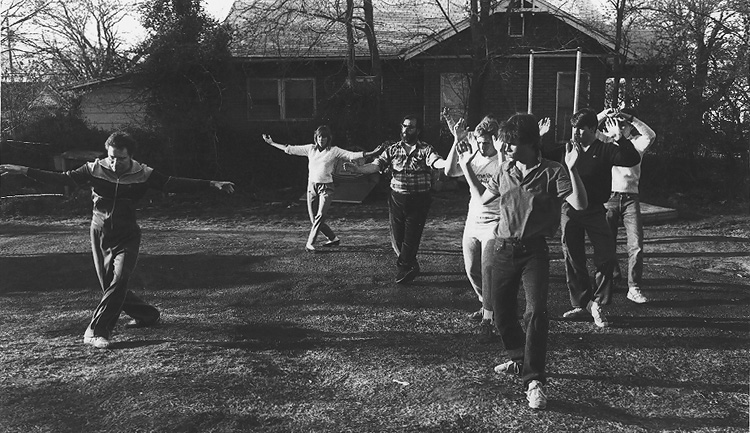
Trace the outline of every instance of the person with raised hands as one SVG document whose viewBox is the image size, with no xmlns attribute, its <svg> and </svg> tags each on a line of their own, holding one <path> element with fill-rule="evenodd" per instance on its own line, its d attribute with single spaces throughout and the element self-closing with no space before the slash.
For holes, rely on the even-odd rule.
<svg viewBox="0 0 750 433">
<path fill-rule="evenodd" d="M 549 322 L 548 306 L 549 276 L 549 250 L 546 240 L 555 236 L 559 224 L 562 201 L 577 209 L 586 209 L 587 195 L 577 168 L 581 147 L 571 142 L 566 145 L 565 165 L 541 157 L 539 127 L 536 117 L 530 114 L 520 113 L 512 116 L 500 126 L 499 137 L 508 158 L 485 186 L 478 178 L 471 163 L 480 154 L 466 143 L 459 145 L 459 163 L 465 174 L 473 198 L 485 204 L 498 200 L 501 217 L 496 225 L 492 264 L 491 296 L 496 328 L 502 339 L 509 360 L 494 367 L 497 373 L 514 374 L 522 377 L 529 406 L 534 409 L 544 409 L 548 403 L 544 388 L 546 381 L 545 371 Z M 526 308 L 524 318 L 526 332 L 517 318 L 518 303 L 517 296 L 522 283 L 525 292 Z"/>
</svg>

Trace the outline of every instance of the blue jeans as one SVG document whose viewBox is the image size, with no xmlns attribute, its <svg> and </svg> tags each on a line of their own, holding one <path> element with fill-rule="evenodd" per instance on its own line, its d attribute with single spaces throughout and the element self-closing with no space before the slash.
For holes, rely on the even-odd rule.
<svg viewBox="0 0 750 433">
<path fill-rule="evenodd" d="M 591 205 L 587 210 L 577 211 L 566 202 L 562 206 L 561 222 L 563 254 L 565 258 L 566 280 L 569 291 L 571 306 L 585 308 L 589 301 L 595 301 L 602 305 L 610 304 L 613 282 L 613 270 L 616 263 L 616 251 L 614 239 L 606 219 L 604 205 Z M 587 266 L 585 239 L 586 234 L 592 244 L 594 252 L 593 259 L 595 267 L 595 287 L 592 288 Z"/>
<path fill-rule="evenodd" d="M 409 194 L 403 194 L 392 191 L 389 200 L 389 215 L 392 246 L 397 256 L 397 267 L 401 270 L 408 270 L 417 265 L 417 254 L 427 216 L 432 200 L 429 192 Z"/>
<path fill-rule="evenodd" d="M 532 379 L 546 383 L 545 369 L 549 320 L 547 305 L 549 286 L 549 250 L 544 238 L 537 238 L 522 242 L 496 238 L 493 258 L 492 285 L 492 297 L 496 328 L 501 336 L 509 358 L 523 365 L 522 376 L 525 387 Z M 522 282 L 526 300 L 526 307 L 524 316 L 525 334 L 518 319 L 518 307 L 517 296 Z"/>
<path fill-rule="evenodd" d="M 486 223 L 466 222 L 462 240 L 462 247 L 465 269 L 470 283 L 482 305 L 483 309 L 490 312 L 493 308 L 491 300 L 492 274 L 492 263 L 494 251 L 494 230 L 498 222 L 493 221 L 492 223 Z"/>
<path fill-rule="evenodd" d="M 334 183 L 319 183 L 309 182 L 307 190 L 307 205 L 309 217 L 312 225 L 307 242 L 309 245 L 313 245 L 320 231 L 330 240 L 333 240 L 336 235 L 325 222 L 326 215 L 333 199 L 334 187 Z"/>
<path fill-rule="evenodd" d="M 643 229 L 641 215 L 639 195 L 630 193 L 613 192 L 606 206 L 607 210 L 606 218 L 616 243 L 616 240 L 619 226 L 621 221 L 625 229 L 627 242 L 628 260 L 628 288 L 641 288 L 643 268 Z M 615 274 L 620 274 L 619 265 L 615 267 Z"/>
</svg>

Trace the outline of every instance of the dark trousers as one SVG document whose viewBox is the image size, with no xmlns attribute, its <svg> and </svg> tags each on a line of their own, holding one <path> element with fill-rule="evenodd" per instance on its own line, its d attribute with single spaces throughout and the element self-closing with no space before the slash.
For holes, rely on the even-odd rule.
<svg viewBox="0 0 750 433">
<path fill-rule="evenodd" d="M 505 239 L 496 239 L 493 259 L 492 286 L 493 292 L 492 297 L 496 328 L 501 336 L 509 358 L 523 365 L 522 376 L 525 387 L 532 379 L 546 383 L 545 369 L 549 320 L 547 308 L 549 285 L 549 250 L 544 238 L 536 238 L 523 242 Z M 526 307 L 524 317 L 525 333 L 518 319 L 518 292 L 522 282 L 525 291 Z"/>
<path fill-rule="evenodd" d="M 615 243 L 609 226 L 606 220 L 604 205 L 593 205 L 588 209 L 581 211 L 576 211 L 567 202 L 563 204 L 561 219 L 562 243 L 565 260 L 566 278 L 572 307 L 586 308 L 589 301 L 595 301 L 602 305 L 610 304 L 613 282 L 613 271 L 616 264 L 616 254 Z M 588 236 L 594 251 L 593 259 L 595 267 L 595 288 L 592 287 L 587 266 L 586 255 L 585 236 Z"/>
<path fill-rule="evenodd" d="M 392 246 L 398 257 L 397 262 L 397 268 L 408 270 L 417 264 L 417 254 L 427 216 L 432 200 L 429 192 L 409 194 L 403 194 L 392 191 L 389 200 L 389 215 Z"/>
<path fill-rule="evenodd" d="M 160 312 L 154 307 L 142 300 L 127 288 L 128 281 L 134 270 L 137 262 L 141 237 L 140 229 L 136 228 L 124 232 L 114 233 L 92 225 L 90 232 L 90 237 L 95 268 L 103 293 L 102 298 L 94 312 L 89 328 L 93 331 L 93 335 L 108 338 L 113 330 L 122 311 L 137 320 L 148 323 L 157 320 Z"/>
</svg>

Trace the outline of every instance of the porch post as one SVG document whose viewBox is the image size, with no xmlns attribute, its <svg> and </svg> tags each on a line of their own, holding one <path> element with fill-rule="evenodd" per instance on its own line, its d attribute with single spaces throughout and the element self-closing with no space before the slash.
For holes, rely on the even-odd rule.
<svg viewBox="0 0 750 433">
<path fill-rule="evenodd" d="M 528 96 L 527 111 L 530 115 L 532 112 L 533 87 L 534 63 L 534 51 L 530 50 L 529 61 Z"/>
<path fill-rule="evenodd" d="M 581 60 L 582 56 L 580 47 L 577 49 L 576 64 L 575 87 L 574 92 L 574 96 L 573 113 L 576 113 L 578 111 L 579 101 L 580 77 L 581 75 Z"/>
</svg>

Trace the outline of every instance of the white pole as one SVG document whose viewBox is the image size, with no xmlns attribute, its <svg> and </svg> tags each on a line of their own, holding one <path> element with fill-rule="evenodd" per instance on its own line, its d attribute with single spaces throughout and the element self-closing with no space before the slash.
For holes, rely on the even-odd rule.
<svg viewBox="0 0 750 433">
<path fill-rule="evenodd" d="M 581 73 L 581 51 L 580 46 L 577 50 L 576 63 L 576 68 L 575 85 L 574 96 L 573 113 L 576 113 L 578 111 L 579 101 L 580 79 Z"/>
<path fill-rule="evenodd" d="M 530 51 L 529 60 L 528 97 L 527 111 L 530 115 L 532 112 L 533 87 L 534 63 L 534 51 L 532 50 Z"/>
</svg>

